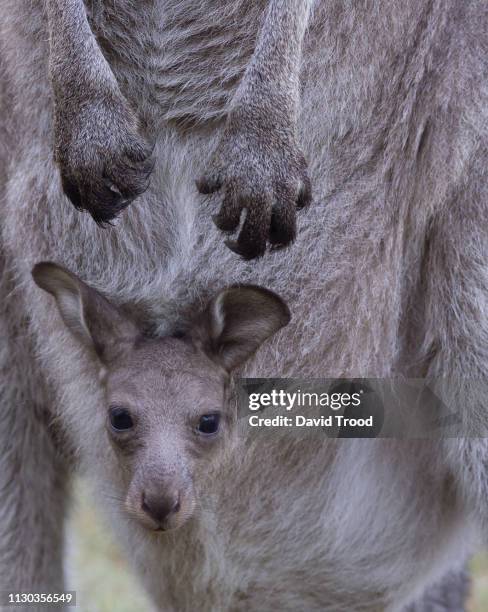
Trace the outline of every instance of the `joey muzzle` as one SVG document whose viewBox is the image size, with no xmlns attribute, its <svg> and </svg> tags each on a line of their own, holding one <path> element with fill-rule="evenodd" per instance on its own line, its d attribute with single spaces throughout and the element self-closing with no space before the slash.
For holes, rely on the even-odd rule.
<svg viewBox="0 0 488 612">
<path fill-rule="evenodd" d="M 141 502 L 141 510 L 155 523 L 155 530 L 166 530 L 171 528 L 172 520 L 181 510 L 180 494 L 177 490 L 171 491 L 161 492 L 156 489 L 149 489 L 143 492 Z"/>
</svg>

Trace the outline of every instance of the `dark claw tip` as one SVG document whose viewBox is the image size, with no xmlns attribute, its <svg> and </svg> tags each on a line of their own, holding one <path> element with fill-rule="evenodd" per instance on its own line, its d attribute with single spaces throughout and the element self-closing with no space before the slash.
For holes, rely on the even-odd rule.
<svg viewBox="0 0 488 612">
<path fill-rule="evenodd" d="M 105 177 L 104 182 L 105 186 L 114 194 L 122 198 L 122 194 L 118 187 L 111 181 Z"/>
<path fill-rule="evenodd" d="M 312 194 L 307 192 L 299 195 L 296 202 L 296 207 L 299 211 L 300 210 L 309 206 L 312 204 Z"/>
<path fill-rule="evenodd" d="M 196 180 L 195 182 L 197 189 L 200 194 L 205 195 L 211 194 L 219 190 L 221 186 L 221 182 L 218 180 L 211 180 L 205 177 L 200 177 L 202 178 Z"/>
<path fill-rule="evenodd" d="M 269 239 L 270 242 L 274 249 L 282 249 L 287 247 L 291 245 L 294 241 L 296 237 L 294 233 L 286 234 L 281 233 L 277 234 L 271 233 Z"/>
<path fill-rule="evenodd" d="M 214 224 L 219 230 L 224 231 L 225 231 L 225 227 L 224 227 L 218 214 L 216 214 L 211 217 Z"/>
<path fill-rule="evenodd" d="M 229 249 L 238 255 L 241 255 L 241 252 L 237 243 L 237 242 L 230 240 L 226 240 L 224 243 Z"/>
<path fill-rule="evenodd" d="M 264 251 L 252 252 L 243 250 L 236 241 L 228 240 L 224 243 L 229 249 L 247 261 L 260 257 L 264 255 Z"/>
<path fill-rule="evenodd" d="M 271 246 L 270 250 L 274 251 L 281 250 L 288 248 L 290 246 L 291 242 L 284 243 L 282 242 L 271 242 Z"/>
<path fill-rule="evenodd" d="M 221 216 L 218 214 L 216 214 L 211 217 L 214 224 L 221 232 L 231 233 L 237 229 L 238 223 L 226 221 L 223 221 Z"/>
</svg>

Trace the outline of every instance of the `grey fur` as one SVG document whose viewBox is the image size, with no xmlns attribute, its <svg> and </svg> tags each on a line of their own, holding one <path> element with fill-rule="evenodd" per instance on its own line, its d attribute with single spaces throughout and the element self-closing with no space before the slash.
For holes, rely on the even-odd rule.
<svg viewBox="0 0 488 612">
<path fill-rule="evenodd" d="M 235 433 L 235 412 L 228 396 L 229 374 L 248 360 L 265 341 L 290 322 L 290 314 L 287 307 L 277 295 L 261 287 L 244 285 L 226 288 L 219 292 L 193 321 L 183 338 L 150 338 L 126 315 L 69 271 L 52 263 L 36 264 L 33 271 L 35 282 L 54 297 L 63 321 L 71 333 L 91 354 L 103 388 L 104 403 L 108 408 L 107 429 L 120 469 L 116 479 L 121 488 L 117 496 L 128 513 L 150 531 L 176 529 L 188 521 L 205 500 L 204 485 L 212 465 L 209 458 L 232 445 L 232 438 Z M 221 425 L 218 435 L 206 436 L 197 432 L 200 418 L 217 413 L 221 416 Z M 122 410 L 132 422 L 132 427 L 121 430 L 111 426 L 110 412 Z M 172 398 L 163 409 L 161 397 Z"/>
<path fill-rule="evenodd" d="M 135 198 L 146 190 L 152 166 L 148 144 L 141 138 L 137 118 L 122 94 L 110 67 L 103 56 L 88 23 L 85 7 L 82 0 L 46 0 L 49 27 L 50 57 L 49 65 L 50 77 L 53 88 L 55 156 L 60 168 L 64 190 L 75 206 L 89 211 L 97 222 L 101 223 L 109 221 Z"/>
<path fill-rule="evenodd" d="M 470 585 L 470 581 L 466 572 L 450 573 L 441 583 L 433 585 L 429 590 L 421 603 L 414 604 L 408 607 L 407 612 L 444 612 L 447 610 L 454 612 L 464 610 L 469 593 Z"/>
<path fill-rule="evenodd" d="M 206 172 L 225 129 L 225 120 L 252 54 L 267 2 L 158 0 L 143 3 L 87 1 L 89 24 L 122 96 L 133 137 L 153 137 L 155 165 L 147 191 L 106 231 L 75 211 L 65 196 L 53 158 L 55 102 L 49 77 L 48 19 L 40 2 L 1 0 L 1 177 L 2 320 L 1 385 L 3 422 L 10 424 L 0 430 L 2 507 L 0 546 L 0 588 L 60 588 L 60 532 L 66 483 L 63 467 L 75 463 L 93 479 L 100 504 L 110 515 L 149 591 L 164 610 L 191 610 L 205 602 L 209 609 L 399 610 L 451 568 L 461 565 L 486 517 L 488 447 L 484 439 L 431 442 L 344 440 L 319 446 L 238 446 L 209 487 L 200 513 L 164 541 L 154 541 L 128 520 L 117 501 L 115 459 L 104 432 L 105 405 L 93 358 L 67 333 L 48 296 L 43 297 L 30 278 L 30 268 L 42 258 L 61 262 L 163 336 L 179 328 L 211 296 L 230 283 L 255 282 L 283 295 L 293 314 L 292 322 L 261 349 L 242 373 L 250 375 L 352 376 L 405 374 L 486 377 L 488 360 L 486 216 L 488 147 L 487 6 L 480 0 L 379 0 L 375 2 L 340 0 L 316 3 L 303 43 L 298 134 L 313 182 L 315 203 L 299 215 L 295 245 L 248 264 L 226 248 L 209 218 L 220 202 L 202 202 L 193 181 Z M 466 384 L 463 395 L 485 428 L 485 405 Z M 256 491 L 253 506 L 240 492 Z M 107 146 L 114 160 L 121 149 Z"/>
<path fill-rule="evenodd" d="M 232 250 L 248 259 L 264 254 L 268 237 L 272 245 L 285 246 L 294 240 L 296 233 L 295 209 L 311 202 L 311 188 L 305 159 L 298 146 L 297 124 L 299 104 L 299 78 L 303 39 L 308 21 L 312 0 L 270 0 L 256 44 L 255 50 L 232 100 L 225 129 L 212 161 L 213 171 L 198 182 L 200 193 L 213 193 L 223 187 L 224 193 L 222 208 L 213 220 L 219 229 L 232 232 L 238 228 L 242 211 L 246 208 L 246 216 L 237 242 L 226 242 Z"/>
<path fill-rule="evenodd" d="M 198 186 L 202 193 L 212 193 L 224 187 L 225 193 L 221 211 L 214 219 L 217 226 L 224 231 L 233 231 L 238 227 L 242 210 L 247 209 L 246 218 L 237 243 L 226 243 L 236 252 L 248 259 L 264 254 L 268 237 L 272 244 L 284 246 L 294 240 L 296 232 L 295 209 L 311 202 L 311 189 L 305 159 L 298 146 L 297 124 L 299 103 L 299 78 L 302 44 L 313 0 L 271 0 L 264 13 L 254 52 L 231 103 L 226 128 L 213 159 L 211 174 L 200 179 Z M 110 221 L 136 197 L 146 190 L 152 166 L 147 145 L 140 138 L 137 119 L 120 90 L 118 84 L 93 35 L 82 0 L 46 0 L 50 38 L 50 76 L 53 87 L 55 114 L 54 130 L 56 158 L 60 168 L 65 193 L 77 208 L 87 209 L 98 223 Z"/>
</svg>

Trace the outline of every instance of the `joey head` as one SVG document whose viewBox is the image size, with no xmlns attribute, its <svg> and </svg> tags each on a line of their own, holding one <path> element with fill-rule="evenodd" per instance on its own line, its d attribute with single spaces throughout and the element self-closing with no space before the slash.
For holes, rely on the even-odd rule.
<svg viewBox="0 0 488 612">
<path fill-rule="evenodd" d="M 218 292 L 181 337 L 148 338 L 130 318 L 98 292 L 67 270 L 53 263 L 40 263 L 33 268 L 33 276 L 37 285 L 52 295 L 65 325 L 77 340 L 85 346 L 99 368 L 105 400 L 100 409 L 105 412 L 107 435 L 112 447 L 113 470 L 124 489 L 119 492 L 127 513 L 149 530 L 162 531 L 177 528 L 190 518 L 197 503 L 195 482 L 207 471 L 209 462 L 230 438 L 235 415 L 228 398 L 228 386 L 231 372 L 246 361 L 266 339 L 288 324 L 290 317 L 288 308 L 279 296 L 261 287 L 248 285 L 229 287 Z"/>
</svg>

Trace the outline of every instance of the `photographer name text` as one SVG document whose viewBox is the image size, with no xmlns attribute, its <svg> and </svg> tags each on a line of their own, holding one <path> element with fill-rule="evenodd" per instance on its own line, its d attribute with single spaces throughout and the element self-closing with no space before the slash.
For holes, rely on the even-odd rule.
<svg viewBox="0 0 488 612">
<path fill-rule="evenodd" d="M 252 414 L 248 418 L 248 422 L 251 427 L 271 428 L 294 427 L 340 428 L 347 427 L 366 427 L 371 428 L 374 424 L 372 415 L 361 418 L 353 418 L 335 413 L 350 407 L 358 408 L 361 404 L 362 391 L 355 393 L 318 393 L 297 391 L 289 392 L 282 390 L 273 390 L 267 393 L 250 393 L 248 407 Z M 272 416 L 263 416 L 255 412 L 271 408 L 283 410 L 286 414 L 276 414 Z M 299 412 L 314 410 L 322 410 L 327 409 L 334 412 L 327 415 L 310 416 Z M 296 414 L 289 414 L 292 410 Z"/>
</svg>

